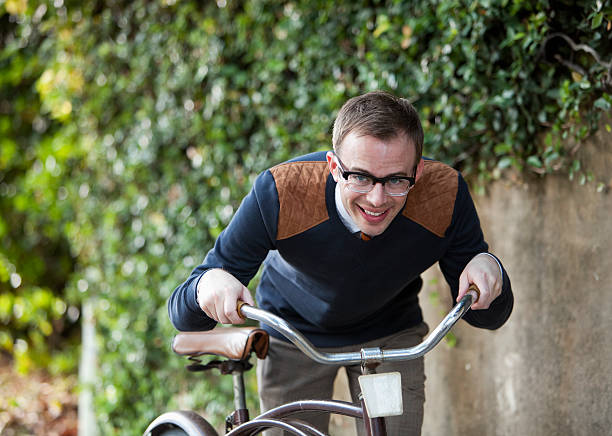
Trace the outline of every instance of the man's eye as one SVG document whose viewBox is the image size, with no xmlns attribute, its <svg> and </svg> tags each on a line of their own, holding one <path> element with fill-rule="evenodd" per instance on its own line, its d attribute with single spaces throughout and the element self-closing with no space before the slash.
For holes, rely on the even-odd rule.
<svg viewBox="0 0 612 436">
<path fill-rule="evenodd" d="M 352 174 L 350 177 L 353 182 L 356 183 L 362 184 L 366 184 L 370 183 L 370 178 L 364 175 L 358 174 Z"/>
<path fill-rule="evenodd" d="M 407 182 L 403 179 L 399 178 L 389 178 L 387 182 L 388 184 L 393 185 L 401 185 Z"/>
</svg>

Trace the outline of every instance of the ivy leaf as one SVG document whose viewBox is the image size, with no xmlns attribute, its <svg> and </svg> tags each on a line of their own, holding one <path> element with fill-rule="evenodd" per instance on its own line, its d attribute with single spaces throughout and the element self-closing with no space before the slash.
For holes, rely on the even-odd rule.
<svg viewBox="0 0 612 436">
<path fill-rule="evenodd" d="M 537 168 L 542 168 L 542 163 L 539 157 L 534 155 L 527 157 L 527 164 Z"/>
<path fill-rule="evenodd" d="M 602 23 L 603 22 L 604 14 L 601 12 L 600 12 L 593 18 L 591 26 L 591 29 L 595 29 L 599 27 Z"/>
<path fill-rule="evenodd" d="M 377 27 L 373 33 L 374 37 L 378 38 L 379 37 L 384 33 L 390 29 L 391 25 L 391 24 L 387 15 L 380 15 L 378 18 L 378 22 Z"/>
<path fill-rule="evenodd" d="M 573 71 L 571 72 L 571 76 L 574 82 L 578 82 L 578 83 L 582 81 L 583 77 L 582 75 L 577 72 Z"/>
<path fill-rule="evenodd" d="M 608 111 L 612 108 L 612 105 L 603 97 L 598 98 L 594 103 L 594 107 L 595 107 L 607 112 Z"/>
<path fill-rule="evenodd" d="M 457 343 L 457 339 L 456 335 L 452 332 L 449 332 L 445 337 L 446 343 L 449 348 L 453 348 L 455 347 Z"/>
<path fill-rule="evenodd" d="M 513 159 L 509 157 L 502 157 L 504 158 L 500 159 L 497 165 L 497 168 L 501 170 L 508 168 L 511 166 L 512 166 L 514 159 Z"/>
<path fill-rule="evenodd" d="M 494 149 L 495 154 L 498 155 L 504 155 L 510 153 L 512 150 L 512 146 L 509 144 L 505 143 L 501 143 L 497 145 L 496 145 Z"/>
</svg>

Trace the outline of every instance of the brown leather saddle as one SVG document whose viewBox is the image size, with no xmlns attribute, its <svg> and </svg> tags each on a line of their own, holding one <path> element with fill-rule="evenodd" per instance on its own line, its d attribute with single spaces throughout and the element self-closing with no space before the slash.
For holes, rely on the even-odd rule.
<svg viewBox="0 0 612 436">
<path fill-rule="evenodd" d="M 253 351 L 259 359 L 264 359 L 267 354 L 269 346 L 269 337 L 267 332 L 263 329 L 252 327 L 221 327 L 209 331 L 195 332 L 181 332 L 174 337 L 172 344 L 172 349 L 176 354 L 194 357 L 210 354 L 225 357 L 232 360 L 239 361 L 247 360 Z"/>
</svg>

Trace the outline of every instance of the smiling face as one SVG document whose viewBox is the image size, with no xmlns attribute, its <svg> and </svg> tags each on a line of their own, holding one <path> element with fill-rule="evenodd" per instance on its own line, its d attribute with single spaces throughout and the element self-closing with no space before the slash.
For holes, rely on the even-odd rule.
<svg viewBox="0 0 612 436">
<path fill-rule="evenodd" d="M 360 136 L 354 132 L 350 132 L 343 140 L 338 153 L 346 171 L 356 171 L 366 173 L 381 178 L 393 175 L 398 176 L 414 176 L 414 170 L 417 163 L 415 149 L 406 136 L 402 135 L 385 140 L 379 139 L 372 136 Z M 344 207 L 360 230 L 370 236 L 377 236 L 384 232 L 398 213 L 403 209 L 406 200 L 406 196 L 397 197 L 386 195 L 382 184 L 378 183 L 367 193 L 358 193 L 350 190 L 341 175 L 334 155 L 330 152 L 327 156 L 329 168 L 334 178 L 340 185 L 340 194 Z"/>
</svg>

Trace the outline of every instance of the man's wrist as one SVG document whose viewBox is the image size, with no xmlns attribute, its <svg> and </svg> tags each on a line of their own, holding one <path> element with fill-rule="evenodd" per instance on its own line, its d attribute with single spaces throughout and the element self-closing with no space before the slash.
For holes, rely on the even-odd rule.
<svg viewBox="0 0 612 436">
<path fill-rule="evenodd" d="M 477 255 L 485 255 L 490 257 L 495 261 L 499 268 L 500 274 L 500 279 L 503 283 L 503 269 L 500 262 L 499 261 L 495 256 L 490 253 L 486 252 L 482 252 Z"/>
<path fill-rule="evenodd" d="M 199 284 L 204 275 L 207 271 L 203 272 L 198 278 L 196 283 L 195 284 L 195 296 L 194 294 L 196 304 L 199 309 L 202 310 L 202 309 L 199 302 Z"/>
</svg>

